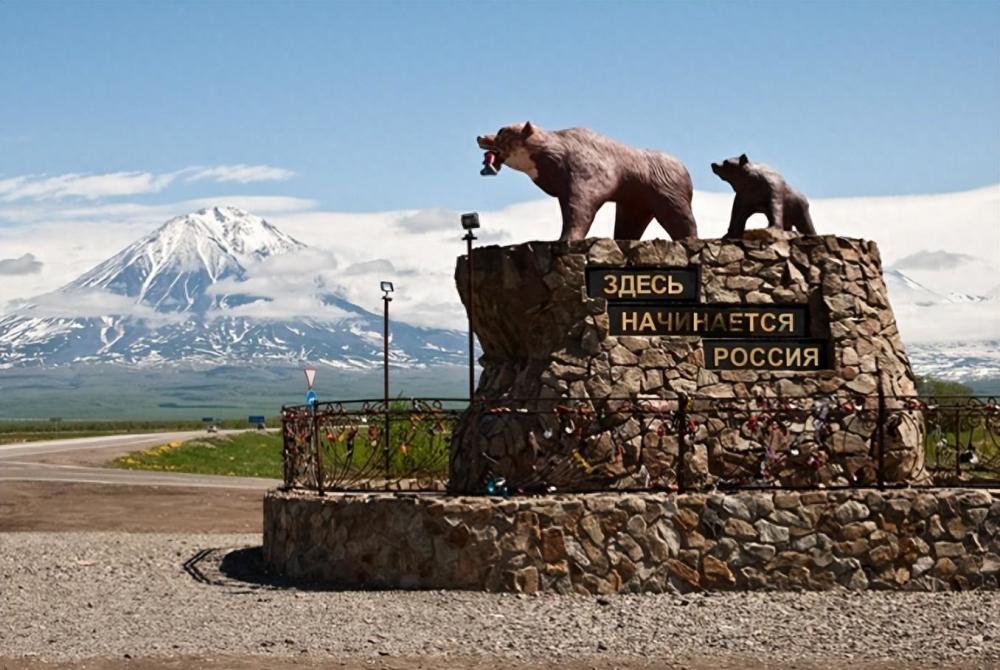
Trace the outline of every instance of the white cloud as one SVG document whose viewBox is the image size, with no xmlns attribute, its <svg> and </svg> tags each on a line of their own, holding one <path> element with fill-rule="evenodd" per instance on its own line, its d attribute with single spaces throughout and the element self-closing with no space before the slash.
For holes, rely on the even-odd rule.
<svg viewBox="0 0 1000 670">
<path fill-rule="evenodd" d="M 434 232 L 452 229 L 461 215 L 453 210 L 442 208 L 423 210 L 408 214 L 399 219 L 398 225 L 403 231 L 411 233 L 423 233 Z"/>
<path fill-rule="evenodd" d="M 343 274 L 348 275 L 369 275 L 373 274 L 386 275 L 394 275 L 397 271 L 392 262 L 387 259 L 373 259 L 373 260 L 355 263 L 344 269 Z"/>
<path fill-rule="evenodd" d="M 1000 275 L 1000 261 L 996 257 L 991 261 L 966 254 L 960 254 L 941 251 L 921 251 L 907 256 L 892 264 L 891 268 L 902 272 L 911 279 L 942 295 L 956 294 L 989 295 L 996 277 Z"/>
<path fill-rule="evenodd" d="M 206 168 L 191 168 L 192 172 L 184 179 L 188 181 L 203 181 L 249 183 L 269 181 L 285 181 L 296 175 L 292 170 L 265 165 L 255 165 L 237 164 L 235 165 L 225 165 Z"/>
<path fill-rule="evenodd" d="M 205 181 L 220 183 L 249 183 L 267 181 L 282 181 L 291 178 L 295 173 L 287 169 L 264 165 L 235 164 L 208 167 L 196 166 L 165 173 L 156 173 L 145 171 L 124 171 L 94 174 L 71 173 L 53 176 L 41 175 L 22 175 L 0 179 L 0 201 L 11 202 L 26 200 L 45 201 L 77 198 L 88 200 L 159 193 L 182 176 L 186 182 Z"/>
<path fill-rule="evenodd" d="M 44 294 L 24 301 L 14 301 L 12 305 L 16 311 L 30 317 L 41 318 L 95 318 L 105 316 L 127 316 L 159 323 L 179 322 L 187 318 L 182 314 L 161 314 L 148 306 L 136 303 L 132 298 L 98 289 L 75 289 Z"/>
<path fill-rule="evenodd" d="M 0 221 L 9 221 L 13 230 L 24 225 L 59 221 L 61 226 L 122 224 L 143 226 L 150 228 L 176 216 L 201 209 L 224 205 L 231 206 L 265 217 L 275 213 L 286 213 L 313 210 L 317 204 L 315 200 L 285 196 L 227 195 L 222 194 L 162 204 L 144 204 L 132 202 L 69 204 L 49 202 L 21 203 L 16 205 L 0 206 Z M 0 225 L 0 236 L 6 229 Z"/>
<path fill-rule="evenodd" d="M 261 320 L 311 319 L 317 321 L 334 323 L 348 316 L 347 312 L 335 306 L 324 304 L 322 295 L 333 292 L 328 279 L 338 268 L 338 261 L 327 251 L 316 249 L 305 249 L 298 252 L 269 257 L 247 267 L 247 274 L 241 282 L 232 277 L 216 283 L 207 290 L 210 295 L 244 294 L 258 298 L 255 302 L 212 311 L 209 318 L 246 316 Z"/>
<path fill-rule="evenodd" d="M 21 256 L 16 258 L 0 259 L 0 275 L 18 275 L 35 274 L 40 272 L 44 264 L 40 261 L 31 253 L 26 253 Z"/>
<path fill-rule="evenodd" d="M 957 254 L 939 250 L 935 251 L 922 250 L 897 261 L 892 265 L 896 269 L 905 271 L 920 270 L 952 270 L 964 264 L 978 260 L 973 256 L 965 254 Z"/>
<path fill-rule="evenodd" d="M 24 199 L 47 200 L 75 197 L 91 200 L 112 196 L 125 196 L 154 193 L 161 191 L 175 179 L 176 173 L 161 174 L 159 175 L 148 172 L 115 172 L 92 175 L 72 173 L 48 177 L 44 176 L 25 175 L 0 180 L 0 200 L 11 202 Z"/>
<path fill-rule="evenodd" d="M 974 341 L 994 339 L 1000 336 L 1000 302 L 968 303 L 952 303 L 946 302 L 924 305 L 895 301 L 890 293 L 890 299 L 900 332 L 905 343 L 916 343 L 954 341 Z"/>
<path fill-rule="evenodd" d="M 320 211 L 311 200 L 283 197 L 245 196 L 197 199 L 165 205 L 114 204 L 62 209 L 51 204 L 0 208 L 0 217 L 26 225 L 0 227 L 0 247 L 8 256 L 32 252 L 61 262 L 48 264 L 42 274 L 19 277 L 18 282 L 0 282 L 0 302 L 51 290 L 69 281 L 170 217 L 207 206 L 231 204 L 263 216 L 283 231 L 312 246 L 312 251 L 250 269 L 250 283 L 239 290 L 268 298 L 270 303 L 239 308 L 262 316 L 301 318 L 327 310 L 316 297 L 324 291 L 339 291 L 346 299 L 374 313 L 382 310 L 379 280 L 395 281 L 393 318 L 424 326 L 465 328 L 465 313 L 456 293 L 453 278 L 456 260 L 465 250 L 458 210 L 440 209 L 353 213 Z M 877 241 L 886 266 L 928 249 L 959 255 L 1000 259 L 1000 189 L 999 185 L 967 192 L 937 195 L 813 200 L 812 213 L 818 231 Z M 968 332 L 996 338 L 1000 333 L 996 316 L 999 303 L 943 304 L 920 310 L 890 292 L 905 342 L 968 339 Z M 482 211 L 478 245 L 505 244 L 557 237 L 560 217 L 557 201 L 547 198 L 513 205 L 496 211 Z M 693 206 L 702 238 L 720 237 L 727 228 L 733 194 L 696 192 Z M 982 295 L 997 286 L 996 273 L 969 270 L 961 263 L 953 269 L 935 270 L 933 282 L 921 282 L 944 295 L 960 286 L 963 292 Z M 590 234 L 609 238 L 613 232 L 614 206 L 602 208 Z M 644 237 L 666 237 L 654 221 Z M 753 217 L 751 227 L 764 225 L 760 217 Z"/>
</svg>

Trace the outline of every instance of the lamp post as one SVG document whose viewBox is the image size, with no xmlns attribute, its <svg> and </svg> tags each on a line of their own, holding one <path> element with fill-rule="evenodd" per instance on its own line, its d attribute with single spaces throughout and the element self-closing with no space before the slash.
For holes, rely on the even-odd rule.
<svg viewBox="0 0 1000 670">
<path fill-rule="evenodd" d="M 386 483 L 387 488 L 390 472 L 390 463 L 391 459 L 390 448 L 389 366 L 389 304 L 392 299 L 391 295 L 394 291 L 394 284 L 389 281 L 382 281 L 379 286 L 383 293 L 384 309 L 384 361 L 383 365 L 384 379 L 384 402 L 385 414 L 384 437 L 385 441 L 384 458 L 384 464 Z"/>
<path fill-rule="evenodd" d="M 478 213 L 474 212 L 461 215 L 461 224 L 466 233 L 463 238 L 467 243 L 467 297 L 469 368 L 469 401 L 472 402 L 475 391 L 475 342 L 473 328 L 474 300 L 473 291 L 473 258 L 472 251 L 473 241 L 477 239 L 473 231 L 481 226 L 480 225 Z"/>
</svg>

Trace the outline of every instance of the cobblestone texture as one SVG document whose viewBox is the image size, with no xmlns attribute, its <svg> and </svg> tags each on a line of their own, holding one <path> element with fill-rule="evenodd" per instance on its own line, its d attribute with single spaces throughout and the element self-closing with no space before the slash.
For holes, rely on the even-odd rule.
<svg viewBox="0 0 1000 670">
<path fill-rule="evenodd" d="M 889 589 L 918 591 L 996 589 L 1000 578 L 1000 497 L 983 490 L 857 490 L 830 492 L 748 492 L 731 495 L 586 494 L 514 499 L 377 494 L 327 495 L 271 492 L 264 503 L 264 557 L 278 574 L 352 587 L 401 588 L 444 588 L 533 593 L 539 591 L 590 594 L 626 592 L 687 592 L 703 590 L 766 590 Z"/>
<path fill-rule="evenodd" d="M 915 382 L 887 296 L 878 249 L 873 242 L 832 236 L 804 237 L 764 230 L 749 232 L 744 240 L 628 241 L 593 239 L 570 243 L 535 242 L 507 247 L 489 246 L 474 250 L 474 328 L 484 352 L 477 397 L 509 405 L 513 399 L 528 400 L 534 408 L 552 407 L 568 398 L 586 399 L 607 421 L 587 442 L 588 459 L 607 464 L 588 478 L 561 478 L 559 491 L 601 489 L 617 483 L 632 488 L 642 484 L 635 476 L 643 464 L 653 474 L 676 467 L 676 441 L 645 445 L 636 421 L 609 411 L 608 398 L 676 398 L 678 393 L 704 398 L 775 396 L 795 397 L 837 393 L 870 396 L 876 392 L 878 367 L 887 396 L 915 395 Z M 587 265 L 700 267 L 700 302 L 720 304 L 807 304 L 811 336 L 830 341 L 832 370 L 821 372 L 707 370 L 700 337 L 611 337 L 605 299 L 587 297 L 585 275 Z M 558 451 L 560 437 L 542 417 L 529 414 L 490 415 L 474 409 L 463 417 L 452 446 L 450 488 L 456 493 L 481 493 L 488 472 L 511 481 L 528 481 L 544 464 L 545 452 Z M 693 439 L 686 481 L 710 484 L 728 469 L 752 471 L 759 466 L 734 427 L 704 420 Z M 889 431 L 884 474 L 887 481 L 904 481 L 922 470 L 922 422 L 915 419 Z M 847 429 L 835 441 L 824 482 L 838 482 L 853 460 L 868 458 L 868 444 Z M 468 305 L 466 264 L 463 256 L 456 268 L 456 284 Z"/>
</svg>

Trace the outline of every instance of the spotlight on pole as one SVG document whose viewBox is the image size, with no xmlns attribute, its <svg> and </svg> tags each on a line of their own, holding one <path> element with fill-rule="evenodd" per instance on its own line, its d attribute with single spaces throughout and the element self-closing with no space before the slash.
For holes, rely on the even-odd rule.
<svg viewBox="0 0 1000 670">
<path fill-rule="evenodd" d="M 463 238 L 467 243 L 467 264 L 466 268 L 467 280 L 466 290 L 467 298 L 469 365 L 469 399 L 471 404 L 475 391 L 475 342 L 473 328 L 474 302 L 473 269 L 473 242 L 477 239 L 473 231 L 480 227 L 479 215 L 475 212 L 461 214 L 461 226 L 467 232 Z"/>
<path fill-rule="evenodd" d="M 461 214 L 461 224 L 464 230 L 469 231 L 480 228 L 479 215 L 475 212 L 470 213 Z"/>
<path fill-rule="evenodd" d="M 390 281 L 381 281 L 380 284 L 380 288 L 383 292 L 385 294 L 384 297 L 385 298 L 394 291 L 394 284 Z"/>
</svg>

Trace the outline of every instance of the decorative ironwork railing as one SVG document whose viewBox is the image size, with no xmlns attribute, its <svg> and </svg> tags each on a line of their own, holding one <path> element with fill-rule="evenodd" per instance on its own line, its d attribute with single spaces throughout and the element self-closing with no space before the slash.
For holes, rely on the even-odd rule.
<svg viewBox="0 0 1000 670">
<path fill-rule="evenodd" d="M 815 488 L 910 486 L 1000 486 L 1000 404 L 988 397 L 875 396 L 831 395 L 805 397 L 713 398 L 709 397 L 561 399 L 543 406 L 537 401 L 474 402 L 461 408 L 460 401 L 437 399 L 333 402 L 283 408 L 284 482 L 286 487 L 329 490 L 449 490 L 449 458 L 453 441 L 479 460 L 474 482 L 460 486 L 461 492 L 499 495 L 604 489 L 725 490 L 766 487 Z"/>
</svg>

